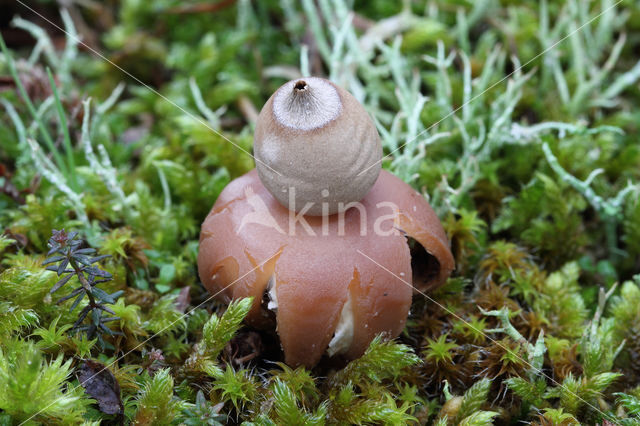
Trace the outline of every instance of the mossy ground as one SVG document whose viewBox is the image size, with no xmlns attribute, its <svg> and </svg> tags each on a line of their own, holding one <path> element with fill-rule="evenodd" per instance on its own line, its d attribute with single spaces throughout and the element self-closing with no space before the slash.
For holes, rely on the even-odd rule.
<svg viewBox="0 0 640 426">
<path fill-rule="evenodd" d="M 3 4 L 2 35 L 8 47 L 0 58 L 0 348 L 0 424 L 118 424 L 362 424 L 640 424 L 640 84 L 640 2 L 636 0 L 500 1 L 424 0 L 404 1 L 287 0 L 196 2 L 123 0 L 107 2 L 75 2 L 61 11 L 49 1 Z M 445 225 L 458 266 L 446 285 L 426 297 L 415 296 L 406 332 L 392 342 L 374 341 L 365 356 L 346 365 L 326 360 L 311 371 L 286 367 L 275 336 L 241 326 L 248 301 L 226 307 L 209 300 L 195 273 L 199 226 L 224 185 L 254 167 L 250 152 L 255 114 L 273 91 L 287 79 L 310 74 L 327 76 L 350 90 L 375 118 L 388 157 L 382 165 L 426 195 Z M 110 257 L 98 263 L 113 278 L 96 286 L 107 293 L 124 292 L 109 308 L 118 319 L 89 337 L 70 328 L 88 301 L 55 303 L 78 285 L 76 278 L 52 296 L 49 292 L 59 278 L 43 267 L 53 229 L 78 230 L 86 245 Z M 78 379 L 109 365 L 85 391 Z"/>
</svg>

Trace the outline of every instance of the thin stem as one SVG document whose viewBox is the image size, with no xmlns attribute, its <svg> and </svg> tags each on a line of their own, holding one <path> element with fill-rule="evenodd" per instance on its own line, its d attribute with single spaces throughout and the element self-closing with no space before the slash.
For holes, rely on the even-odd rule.
<svg viewBox="0 0 640 426">
<path fill-rule="evenodd" d="M 73 260 L 70 253 L 68 253 L 69 263 L 73 268 L 77 277 L 85 291 L 89 299 L 89 305 L 93 308 L 98 307 L 98 305 L 95 301 L 92 291 L 90 283 L 86 279 L 81 269 L 75 260 Z"/>
</svg>

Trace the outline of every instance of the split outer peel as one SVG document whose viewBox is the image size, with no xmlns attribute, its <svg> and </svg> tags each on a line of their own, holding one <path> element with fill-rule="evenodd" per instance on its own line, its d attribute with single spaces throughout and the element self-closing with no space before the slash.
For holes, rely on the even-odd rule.
<svg viewBox="0 0 640 426">
<path fill-rule="evenodd" d="M 360 210 L 355 206 L 344 213 L 342 233 L 338 214 L 326 218 L 305 216 L 303 221 L 294 221 L 295 215 L 275 200 L 262 184 L 255 169 L 230 183 L 222 192 L 202 226 L 198 259 L 199 276 L 207 290 L 214 294 L 243 276 L 218 296 L 225 301 L 252 296 L 255 300 L 246 322 L 257 327 L 266 327 L 271 321 L 262 301 L 271 279 L 277 296 L 277 329 L 288 365 L 312 367 L 319 361 L 333 337 L 344 305 L 350 297 L 353 320 L 353 336 L 343 353 L 348 359 L 360 356 L 374 337 L 382 332 L 390 339 L 400 334 L 405 324 L 412 298 L 412 289 L 392 274 L 412 283 L 411 254 L 406 237 L 415 239 L 436 261 L 430 263 L 435 269 L 426 280 L 414 284 L 418 290 L 425 291 L 441 285 L 455 266 L 446 236 L 438 218 L 425 199 L 405 183 L 388 172 L 382 171 L 372 189 L 360 202 L 366 211 L 366 221 L 360 221 Z M 358 250 L 389 270 L 385 272 L 380 266 L 360 254 Z"/>
</svg>

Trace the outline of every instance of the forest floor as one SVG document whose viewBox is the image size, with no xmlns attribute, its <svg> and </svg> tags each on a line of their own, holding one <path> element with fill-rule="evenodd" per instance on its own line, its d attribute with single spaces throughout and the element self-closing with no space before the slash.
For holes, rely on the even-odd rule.
<svg viewBox="0 0 640 426">
<path fill-rule="evenodd" d="M 446 424 L 633 425 L 640 423 L 640 0 L 476 0 L 373 0 L 159 1 L 59 2 L 2 2 L 0 80 L 0 424 Z M 242 325 L 251 302 L 244 298 L 228 306 L 211 299 L 196 273 L 200 225 L 225 185 L 255 167 L 251 152 L 257 112 L 283 82 L 308 74 L 328 78 L 350 91 L 374 118 L 386 155 L 382 165 L 424 195 L 442 220 L 457 266 L 446 284 L 426 296 L 415 294 L 405 332 L 392 341 L 374 340 L 363 357 L 345 364 L 325 358 L 313 370 L 287 367 L 275 334 Z"/>
</svg>

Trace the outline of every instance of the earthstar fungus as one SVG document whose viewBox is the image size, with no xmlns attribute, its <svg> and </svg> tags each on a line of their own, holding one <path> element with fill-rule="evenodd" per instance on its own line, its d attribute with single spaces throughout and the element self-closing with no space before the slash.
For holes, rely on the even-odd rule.
<svg viewBox="0 0 640 426">
<path fill-rule="evenodd" d="M 325 353 L 330 356 L 341 355 L 349 359 L 360 357 L 375 336 L 382 333 L 389 338 L 397 337 L 405 326 L 414 289 L 427 291 L 444 283 L 455 266 L 447 238 L 437 216 L 424 198 L 399 178 L 379 168 L 378 137 L 375 127 L 368 128 L 369 117 L 350 94 L 323 79 L 307 78 L 287 83 L 267 102 L 260 115 L 277 114 L 303 130 L 283 130 L 272 120 L 258 121 L 255 139 L 257 168 L 231 182 L 222 192 L 202 225 L 198 258 L 199 275 L 205 287 L 225 302 L 238 298 L 253 297 L 253 305 L 245 321 L 257 328 L 276 328 L 288 365 L 313 367 Z M 334 93 L 315 104 L 307 102 L 286 111 L 277 112 L 279 91 L 307 90 L 309 86 Z M 281 197 L 281 185 L 296 187 L 296 205 L 302 199 L 323 216 L 306 214 L 312 209 L 290 210 L 289 199 Z M 352 159 L 342 162 L 336 152 L 350 142 L 362 150 L 369 150 L 354 168 Z M 324 109 L 337 99 L 343 102 L 341 108 L 359 111 L 351 102 L 355 102 L 362 112 L 352 113 L 347 120 Z M 323 172 L 325 158 L 333 158 L 335 179 Z M 341 120 L 348 137 L 337 142 L 336 124 Z M 313 175 L 303 176 L 304 168 L 316 170 L 320 179 L 314 184 Z M 367 178 L 354 184 L 353 180 L 359 173 Z M 308 162 L 305 168 L 295 163 L 301 158 Z M 282 148 L 291 147 L 292 156 L 283 153 Z M 334 210 L 338 202 L 344 202 L 347 207 Z M 264 153 L 271 150 L 277 151 L 272 158 Z M 338 213 L 327 214 L 327 204 L 334 206 L 330 211 Z M 377 166 L 360 173 L 377 160 Z M 330 198 L 337 188 L 338 198 Z M 305 127 L 313 128 L 311 137 Z M 284 167 L 290 160 L 295 166 Z M 330 185 L 329 196 L 323 193 Z M 267 167 L 259 159 L 268 160 Z"/>
<path fill-rule="evenodd" d="M 403 330 L 411 303 L 412 288 L 356 251 L 359 250 L 421 291 L 427 291 L 443 283 L 453 268 L 453 261 L 445 234 L 437 217 L 424 198 L 398 178 L 385 171 L 381 172 L 376 183 L 361 202 L 362 208 L 351 208 L 342 215 L 338 214 L 327 217 L 306 217 L 289 228 L 291 212 L 274 199 L 259 180 L 254 170 L 230 183 L 221 194 L 202 226 L 198 263 L 201 280 L 207 289 L 213 294 L 227 287 L 219 296 L 223 301 L 252 296 L 255 300 L 246 322 L 258 328 L 273 327 L 273 311 L 286 362 L 291 366 L 304 365 L 310 368 L 319 361 L 325 351 L 353 358 L 360 356 L 376 334 L 385 333 L 389 337 L 395 337 Z M 416 240 L 415 251 L 426 250 L 423 254 L 430 269 L 425 273 L 413 277 L 408 236 Z"/>
</svg>

